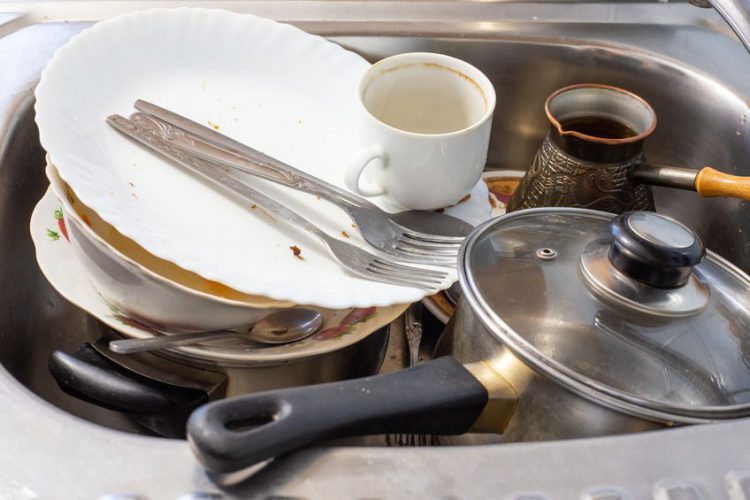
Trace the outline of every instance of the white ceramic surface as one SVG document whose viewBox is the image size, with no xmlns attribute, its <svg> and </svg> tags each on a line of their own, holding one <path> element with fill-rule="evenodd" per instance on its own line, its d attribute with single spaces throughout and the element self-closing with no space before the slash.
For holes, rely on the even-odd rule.
<svg viewBox="0 0 750 500">
<path fill-rule="evenodd" d="M 512 195 L 525 174 L 525 171 L 515 170 L 489 170 L 482 174 L 483 183 L 489 191 L 489 198 L 492 209 L 492 217 L 498 217 L 506 214 L 506 207 L 509 202 Z M 455 311 L 455 306 L 444 290 L 436 294 L 426 297 L 422 300 L 422 304 L 441 322 L 447 324 Z"/>
<path fill-rule="evenodd" d="M 346 187 L 364 196 L 384 196 L 406 208 L 429 210 L 452 205 L 467 194 L 479 181 L 486 162 L 492 118 L 496 97 L 492 84 L 486 76 L 468 63 L 446 55 L 429 53 L 406 53 L 383 59 L 366 71 L 359 84 L 359 118 L 368 144 L 354 154 L 346 171 Z"/>
<path fill-rule="evenodd" d="M 109 304 L 136 321 L 162 329 L 184 332 L 239 328 L 253 323 L 274 312 L 287 307 L 292 307 L 293 303 L 274 302 L 259 296 L 253 304 L 219 297 L 192 289 L 170 280 L 148 269 L 116 249 L 91 229 L 71 205 L 65 185 L 52 166 L 48 165 L 46 171 L 50 184 L 50 188 L 57 200 L 58 207 L 66 229 L 65 239 L 69 241 L 78 261 L 98 292 Z"/>
<path fill-rule="evenodd" d="M 68 241 L 70 227 L 66 223 L 67 219 L 59 219 L 59 212 L 65 209 L 50 188 L 34 209 L 30 223 L 31 236 L 35 246 L 37 262 L 41 270 L 52 286 L 65 298 L 126 337 L 133 338 L 147 338 L 159 333 L 147 325 L 141 323 L 102 297 L 93 284 L 86 268 L 79 260 L 73 246 Z M 257 362 L 287 360 L 323 354 L 358 342 L 374 331 L 393 321 L 405 310 L 408 305 L 396 305 L 383 308 L 366 308 L 337 310 L 317 309 L 325 316 L 321 330 L 311 337 L 298 342 L 277 346 L 260 347 L 235 340 L 217 341 L 210 344 L 177 348 L 172 350 L 188 356 L 231 362 Z"/>
<path fill-rule="evenodd" d="M 81 33 L 60 49 L 44 71 L 36 92 L 36 115 L 41 141 L 55 166 L 83 203 L 95 210 L 103 219 L 155 255 L 241 292 L 331 308 L 379 306 L 417 301 L 425 295 L 422 290 L 367 281 L 344 272 L 321 243 L 309 233 L 270 219 L 261 209 L 251 209 L 122 136 L 104 122 L 111 113 L 130 114 L 134 100 L 144 98 L 202 123 L 208 123 L 223 133 L 342 187 L 345 164 L 357 146 L 357 83 L 369 65 L 363 58 L 321 38 L 269 20 L 217 10 L 181 8 L 144 11 L 104 21 Z M 312 218 L 332 235 L 346 231 L 357 245 L 366 246 L 342 211 L 316 198 L 249 177 L 249 183 Z M 475 225 L 488 217 L 490 210 L 485 196 L 473 196 L 476 209 Z M 300 247 L 304 261 L 294 257 L 291 246 Z M 397 208 L 378 198 L 375 202 L 392 211 Z"/>
</svg>

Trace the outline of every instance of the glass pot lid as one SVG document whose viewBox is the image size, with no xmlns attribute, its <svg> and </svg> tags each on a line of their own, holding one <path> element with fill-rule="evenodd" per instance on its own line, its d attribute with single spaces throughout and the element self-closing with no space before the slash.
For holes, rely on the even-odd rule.
<svg viewBox="0 0 750 500">
<path fill-rule="evenodd" d="M 619 216 L 590 210 L 567 208 L 542 208 L 514 212 L 487 222 L 470 236 L 461 251 L 460 277 L 464 295 L 487 328 L 526 362 L 564 385 L 598 399 L 605 398 L 640 414 L 656 411 L 663 417 L 708 420 L 750 415 L 750 280 L 742 271 L 715 254 L 705 251 L 699 237 L 684 225 L 668 217 L 650 212 L 630 212 Z"/>
</svg>

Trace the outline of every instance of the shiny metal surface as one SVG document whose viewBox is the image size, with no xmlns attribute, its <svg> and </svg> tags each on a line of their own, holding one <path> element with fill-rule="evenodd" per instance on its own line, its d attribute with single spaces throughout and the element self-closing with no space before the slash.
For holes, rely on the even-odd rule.
<svg viewBox="0 0 750 500">
<path fill-rule="evenodd" d="M 696 191 L 695 181 L 699 170 L 694 170 L 676 167 L 649 165 L 641 165 L 632 172 L 636 181 L 644 183 L 659 186 L 677 188 Z"/>
<path fill-rule="evenodd" d="M 24 97 L 55 48 L 84 26 L 54 23 L 30 27 L 0 40 L 0 68 L 12 68 L 0 80 L 0 210 L 4 244 L 0 245 L 0 267 L 9 286 L 1 293 L 0 338 L 0 395 L 6 403 L 0 413 L 4 452 L 0 457 L 0 487 L 13 496 L 88 498 L 117 493 L 151 499 L 219 495 L 225 498 L 282 495 L 310 498 L 401 497 L 406 491 L 429 497 L 478 497 L 517 496 L 532 492 L 552 498 L 581 498 L 604 490 L 647 499 L 667 477 L 672 488 L 688 482 L 713 499 L 742 489 L 750 466 L 744 436 L 750 433 L 750 420 L 609 438 L 462 448 L 344 448 L 310 449 L 276 461 L 239 486 L 226 488 L 216 485 L 195 462 L 185 442 L 128 435 L 101 426 L 129 428 L 118 414 L 78 403 L 60 392 L 43 367 L 52 348 L 74 348 L 83 339 L 96 338 L 82 313 L 60 299 L 34 268 L 25 224 L 32 207 L 45 187 L 42 179 L 43 159 Z M 695 167 L 723 161 L 737 172 L 748 174 L 745 114 L 750 88 L 746 75 L 750 68 L 744 48 L 728 37 L 724 24 L 712 10 L 701 10 L 686 4 L 521 4 L 405 2 L 279 2 L 218 2 L 214 4 L 297 22 L 306 29 L 336 37 L 337 41 L 374 59 L 402 51 L 435 50 L 466 59 L 489 73 L 496 85 L 502 87 L 489 167 L 525 168 L 546 132 L 542 110 L 526 104 L 565 84 L 595 78 L 632 89 L 652 101 L 664 127 L 647 146 L 651 160 Z M 746 204 L 733 200 L 703 200 L 690 193 L 656 190 L 657 207 L 696 227 L 709 248 L 750 269 L 750 247 L 744 235 L 750 230 Z M 13 28 L 51 20 L 87 20 L 167 3 L 158 2 L 22 2 L 1 4 L 9 9 L 29 11 Z M 557 415 L 558 407 L 551 401 L 547 411 Z"/>
<path fill-rule="evenodd" d="M 369 219 L 380 217 L 380 225 L 392 226 L 393 218 L 365 199 L 297 169 L 190 119 L 143 100 L 136 100 L 134 107 L 159 126 L 148 127 L 150 131 L 177 148 L 232 169 L 268 180 L 299 191 L 318 196 L 346 211 L 353 219 L 364 238 L 374 246 L 394 256 L 414 260 L 414 256 L 403 252 L 392 242 L 382 241 L 382 235 L 372 233 L 382 233 L 381 227 L 372 227 L 362 224 L 368 221 L 357 217 L 359 209 L 371 213 Z M 422 258 L 421 262 L 430 257 L 430 247 L 420 248 L 417 241 L 402 238 L 407 235 L 416 236 L 437 243 L 444 241 L 456 243 L 454 236 L 465 236 L 470 230 L 469 225 L 457 225 L 454 218 L 429 211 L 411 211 L 402 215 L 401 221 L 410 221 L 412 226 L 421 227 L 431 226 L 435 231 L 428 233 L 407 225 L 411 232 L 405 232 L 404 228 L 394 227 L 402 236 L 400 243 L 404 245 L 406 250 L 416 251 Z M 441 234 L 450 238 L 440 238 Z"/>
<path fill-rule="evenodd" d="M 162 122 L 142 113 L 134 113 L 129 119 L 118 115 L 110 115 L 107 119 L 108 123 L 122 133 L 172 160 L 189 171 L 205 178 L 221 186 L 231 194 L 253 204 L 257 204 L 267 211 L 290 224 L 305 230 L 316 236 L 326 245 L 333 256 L 345 270 L 369 280 L 423 289 L 435 293 L 440 289 L 441 284 L 448 276 L 446 271 L 431 270 L 396 262 L 384 253 L 371 252 L 331 236 L 301 214 L 258 191 L 210 161 L 175 146 L 169 141 L 163 138 L 161 133 L 155 132 L 165 126 Z M 455 251 L 457 243 L 451 244 Z"/>
<path fill-rule="evenodd" d="M 525 176 L 514 193 L 507 207 L 508 211 L 539 207 L 575 207 L 619 213 L 635 210 L 654 210 L 653 195 L 649 186 L 637 183 L 632 173 L 644 160 L 643 143 L 655 130 L 657 120 L 653 108 L 639 96 L 621 88 L 597 83 L 584 83 L 561 88 L 550 95 L 545 102 L 545 113 L 550 123 L 550 129 Z M 614 124 L 618 130 L 609 130 Z"/>
<path fill-rule="evenodd" d="M 408 308 L 403 317 L 404 327 L 404 334 L 407 345 L 408 355 L 409 358 L 406 367 L 411 367 L 416 366 L 419 362 L 420 352 L 419 352 L 423 331 L 423 327 L 421 318 L 422 314 L 422 304 L 419 302 L 413 304 Z M 433 444 L 432 436 L 413 434 L 390 434 L 385 437 L 388 446 L 423 446 Z"/>
<path fill-rule="evenodd" d="M 750 3 L 746 0 L 709 0 L 711 4 L 726 21 L 741 41 L 750 54 Z"/>
<path fill-rule="evenodd" d="M 276 313 L 266 317 L 254 325 L 247 331 L 229 331 L 199 332 L 184 334 L 166 334 L 144 339 L 127 339 L 112 341 L 108 345 L 111 351 L 121 354 L 128 354 L 166 348 L 183 345 L 190 345 L 223 338 L 234 337 L 267 344 L 282 344 L 301 340 L 315 333 L 323 323 L 323 317 L 321 313 L 312 309 L 293 308 Z"/>
<path fill-rule="evenodd" d="M 599 299 L 579 270 L 581 258 L 594 241 L 602 249 L 606 266 L 612 216 L 603 212 L 569 208 L 540 208 L 511 213 L 483 224 L 467 240 L 459 259 L 459 276 L 470 311 L 465 305 L 462 312 L 476 317 L 473 322 L 467 320 L 466 330 L 454 329 L 454 338 L 467 336 L 480 345 L 479 330 L 538 373 L 571 392 L 615 410 L 648 420 L 678 423 L 707 423 L 719 419 L 750 415 L 750 350 L 736 340 L 750 335 L 750 314 L 745 304 L 750 298 L 750 277 L 711 252 L 692 269 L 694 290 L 690 285 L 672 290 L 668 303 L 658 302 L 664 289 L 635 289 L 639 296 L 619 297 L 616 305 Z M 509 364 L 508 354 L 487 349 L 489 363 Z M 558 256 L 551 260 L 538 258 L 538 248 L 553 248 Z M 660 215 L 633 213 L 631 219 L 654 218 L 665 224 L 671 222 Z M 611 293 L 628 284 L 616 274 L 617 285 Z M 525 418 L 543 421 L 550 416 L 537 414 Z M 580 414 L 571 413 L 571 420 L 582 419 Z M 526 391 L 517 388 L 523 400 Z M 691 247 L 695 240 L 689 232 Z M 579 432 L 586 433 L 585 423 Z M 672 222 L 670 226 L 685 229 Z"/>
<path fill-rule="evenodd" d="M 710 293 L 710 288 L 692 275 L 685 285 L 678 288 L 657 288 L 646 285 L 620 273 L 611 263 L 608 256 L 611 239 L 595 240 L 585 246 L 581 255 L 580 266 L 583 277 L 593 293 L 605 301 L 609 300 L 615 305 L 632 310 L 634 314 L 652 314 L 665 317 L 675 317 L 691 315 L 699 312 L 707 305 Z"/>
<path fill-rule="evenodd" d="M 256 323 L 248 333 L 247 338 L 252 341 L 270 344 L 281 344 L 293 342 L 306 338 L 319 330 L 323 322 L 323 317 L 321 313 L 312 309 L 296 308 L 280 314 L 271 315 Z"/>
</svg>

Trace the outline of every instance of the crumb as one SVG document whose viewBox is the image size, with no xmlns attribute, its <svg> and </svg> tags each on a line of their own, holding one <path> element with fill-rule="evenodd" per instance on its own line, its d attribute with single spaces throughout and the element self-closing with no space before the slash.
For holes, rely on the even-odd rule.
<svg viewBox="0 0 750 500">
<path fill-rule="evenodd" d="M 217 130 L 217 132 L 220 128 L 220 126 L 216 124 L 212 123 L 209 119 L 209 121 L 207 121 L 208 125 L 215 130 Z"/>
<path fill-rule="evenodd" d="M 357 228 L 356 224 L 352 223 L 351 226 L 351 227 L 355 229 Z"/>
<path fill-rule="evenodd" d="M 257 206 L 258 205 L 254 204 L 251 206 L 251 209 L 255 209 Z"/>
<path fill-rule="evenodd" d="M 296 245 L 294 245 L 289 247 L 292 251 L 295 257 L 296 257 L 301 260 L 304 260 L 304 258 L 305 257 L 301 256 L 301 249 Z"/>
<path fill-rule="evenodd" d="M 131 187 L 135 187 L 134 183 L 132 182 L 128 182 L 128 183 Z"/>
<path fill-rule="evenodd" d="M 471 193 L 469 193 L 466 195 L 457 202 L 457 204 L 462 203 L 468 201 L 471 197 Z"/>
<path fill-rule="evenodd" d="M 497 208 L 497 203 L 494 197 L 490 194 L 488 196 L 489 202 L 492 208 Z"/>
<path fill-rule="evenodd" d="M 443 208 L 438 208 L 440 209 L 435 209 L 434 212 L 438 213 L 442 213 L 441 214 L 445 212 L 445 209 Z"/>
<path fill-rule="evenodd" d="M 351 238 L 350 237 L 346 231 L 344 230 L 342 230 L 341 233 L 342 236 L 347 238 Z"/>
</svg>

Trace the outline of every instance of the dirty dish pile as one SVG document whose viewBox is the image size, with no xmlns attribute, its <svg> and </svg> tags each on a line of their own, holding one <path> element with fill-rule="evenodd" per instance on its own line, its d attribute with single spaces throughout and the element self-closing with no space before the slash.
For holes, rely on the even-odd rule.
<svg viewBox="0 0 750 500">
<path fill-rule="evenodd" d="M 146 324 L 181 331 L 233 328 L 249 324 L 273 312 L 299 304 L 330 309 L 385 307 L 417 301 L 456 280 L 454 270 L 439 271 L 440 280 L 431 290 L 405 284 L 394 275 L 393 283 L 365 279 L 344 269 L 311 231 L 285 223 L 260 204 L 231 197 L 219 187 L 118 133 L 104 119 L 113 114 L 130 115 L 138 98 L 150 101 L 295 168 L 346 192 L 344 172 L 366 140 L 359 131 L 358 84 L 371 65 L 359 56 L 324 39 L 266 19 L 207 9 L 156 9 L 101 22 L 70 41 L 46 68 L 37 90 L 36 109 L 41 141 L 48 153 L 48 176 L 70 222 L 73 244 L 99 292 L 117 308 Z M 368 252 L 370 248 L 346 213 L 319 197 L 272 184 L 254 175 L 237 173 L 241 182 L 305 217 L 337 240 Z M 462 202 L 445 210 L 475 225 L 490 217 L 485 184 L 475 181 Z M 370 201 L 388 213 L 404 210 L 385 195 Z"/>
<path fill-rule="evenodd" d="M 389 326 L 410 304 L 454 283 L 459 244 L 471 228 L 491 217 L 487 189 L 475 164 L 467 183 L 435 211 L 410 211 L 388 194 L 364 199 L 345 186 L 346 173 L 370 139 L 364 134 L 357 85 L 372 65 L 358 55 L 324 39 L 270 20 L 218 10 L 181 8 L 141 11 L 104 21 L 74 37 L 49 63 L 36 90 L 36 116 L 41 142 L 48 154 L 46 173 L 51 187 L 35 209 L 30 226 L 40 268 L 59 293 L 100 321 L 102 336 L 73 353 L 55 352 L 50 358 L 50 370 L 64 391 L 98 405 L 134 414 L 156 433 L 179 436 L 192 406 L 175 413 L 170 402 L 167 415 L 116 395 L 124 372 L 148 373 L 161 389 L 126 382 L 145 401 L 170 400 L 169 392 L 158 397 L 151 393 L 205 378 L 207 367 L 216 376 L 193 403 L 267 389 L 333 381 L 376 373 L 384 357 Z M 266 344 L 237 335 L 139 353 L 117 354 L 108 342 L 221 330 L 245 332 L 266 318 L 282 318 L 302 308 L 318 311 L 323 319 L 298 340 Z M 374 258 L 362 269 L 344 266 L 333 246 Z M 146 114 L 157 127 L 127 135 L 107 117 L 120 116 L 120 124 L 139 125 Z M 375 226 L 385 219 L 401 238 L 382 239 L 367 224 L 375 213 Z M 492 112 L 488 86 L 482 106 L 485 137 Z M 438 187 L 440 179 L 425 174 L 421 188 Z M 377 169 L 374 161 L 361 175 L 365 183 Z M 288 224 L 292 212 L 307 220 L 304 224 Z M 473 159 L 483 164 L 486 146 Z"/>
</svg>

